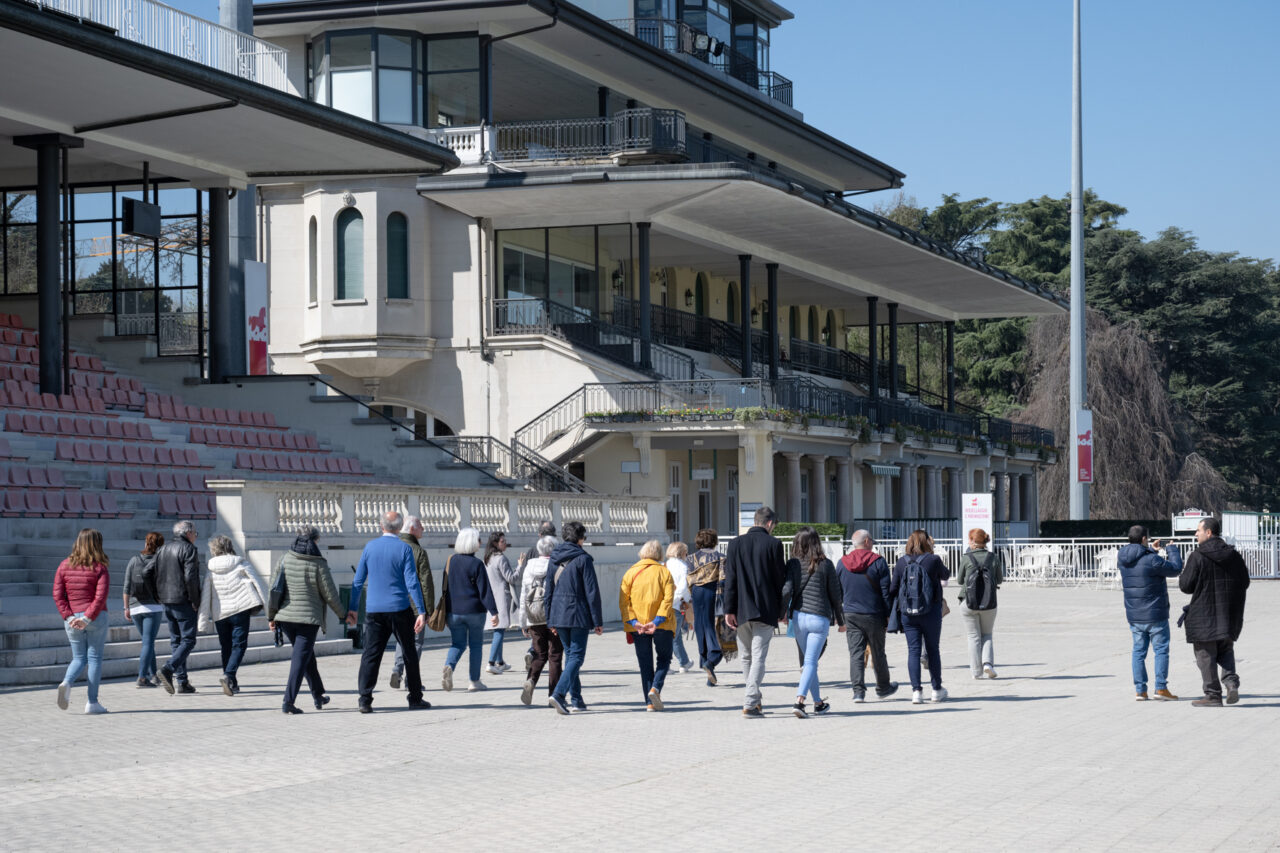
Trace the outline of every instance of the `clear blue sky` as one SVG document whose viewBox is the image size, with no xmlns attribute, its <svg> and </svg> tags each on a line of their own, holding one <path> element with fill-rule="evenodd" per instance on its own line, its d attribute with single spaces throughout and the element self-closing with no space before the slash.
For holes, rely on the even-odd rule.
<svg viewBox="0 0 1280 853">
<path fill-rule="evenodd" d="M 1067 194 L 1070 182 L 1071 0 L 782 0 L 797 16 L 774 33 L 773 69 L 795 81 L 795 103 L 810 123 L 907 173 L 904 191 L 931 207 L 947 192 L 1008 202 Z M 1280 194 L 1280 0 L 1083 0 L 1085 183 L 1104 198 L 1129 208 L 1121 224 L 1151 238 L 1170 225 L 1193 232 L 1204 248 L 1280 260 L 1280 228 L 1275 211 Z M 175 0 L 179 7 L 216 21 L 217 0 Z M 861 204 L 874 206 L 884 193 L 862 197 Z"/>
</svg>

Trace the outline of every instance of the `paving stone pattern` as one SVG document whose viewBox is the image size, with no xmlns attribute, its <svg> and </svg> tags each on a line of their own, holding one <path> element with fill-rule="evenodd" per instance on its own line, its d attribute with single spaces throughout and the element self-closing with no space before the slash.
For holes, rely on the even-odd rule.
<svg viewBox="0 0 1280 853">
<path fill-rule="evenodd" d="M 852 705 L 843 635 L 834 633 L 820 669 L 833 713 L 802 721 L 789 714 L 799 667 L 791 639 L 777 636 L 770 651 L 765 720 L 741 718 L 741 673 L 726 665 L 720 688 L 707 688 L 701 675 L 672 673 L 664 693 L 666 713 L 644 713 L 633 652 L 615 627 L 589 643 L 584 685 L 589 714 L 562 718 L 546 707 L 543 689 L 531 709 L 518 704 L 521 674 L 485 675 L 489 692 L 441 692 L 442 645 L 423 652 L 431 711 L 407 711 L 403 693 L 385 688 L 391 660 L 386 658 L 372 716 L 355 713 L 356 654 L 326 657 L 319 664 L 334 701 L 327 710 L 289 718 L 278 711 L 287 663 L 259 663 L 241 670 L 242 694 L 231 699 L 218 692 L 215 670 L 194 673 L 198 695 L 173 697 L 117 680 L 103 685 L 104 717 L 83 716 L 84 687 L 75 687 L 69 712 L 58 712 L 50 687 L 1 692 L 0 849 L 281 849 L 605 850 L 638 845 L 703 849 L 1187 849 L 1274 849 L 1280 842 L 1275 766 L 1280 749 L 1280 584 L 1258 582 L 1251 588 L 1245 633 L 1238 647 L 1243 698 L 1237 707 L 1193 709 L 1199 683 L 1190 648 L 1175 630 L 1169 687 L 1184 699 L 1176 703 L 1134 702 L 1129 667 L 1129 638 L 1118 591 L 1005 588 L 996 625 L 997 681 L 974 681 L 969 677 L 962 623 L 954 613 L 943 624 L 943 658 L 949 701 L 913 708 L 907 684 L 892 700 Z M 905 682 L 905 640 L 888 640 L 895 679 Z M 508 639 L 508 660 L 520 667 L 524 644 Z"/>
</svg>

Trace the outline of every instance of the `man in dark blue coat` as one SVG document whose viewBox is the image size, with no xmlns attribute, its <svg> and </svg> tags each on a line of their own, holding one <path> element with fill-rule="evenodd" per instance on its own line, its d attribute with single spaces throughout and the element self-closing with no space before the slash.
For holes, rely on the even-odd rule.
<svg viewBox="0 0 1280 853">
<path fill-rule="evenodd" d="M 1167 688 L 1170 637 L 1168 585 L 1167 578 L 1178 576 L 1182 568 L 1182 559 L 1178 547 L 1169 543 L 1166 549 L 1168 559 L 1162 558 L 1157 551 L 1159 540 L 1148 543 L 1147 529 L 1139 524 L 1130 528 L 1128 536 L 1129 543 L 1119 550 L 1118 564 L 1121 574 L 1126 615 L 1133 636 L 1132 669 L 1137 701 L 1148 700 L 1145 663 L 1148 647 L 1154 647 L 1155 665 L 1155 698 L 1165 700 L 1178 699 Z"/>
<path fill-rule="evenodd" d="M 565 650 L 562 674 L 549 699 L 549 705 L 561 714 L 584 712 L 587 708 L 582 696 L 580 674 L 590 633 L 602 634 L 603 628 L 601 597 L 592 557 L 582 548 L 586 534 L 584 525 L 571 520 L 563 525 L 561 542 L 552 551 L 544 587 L 548 626 L 560 639 Z"/>
</svg>

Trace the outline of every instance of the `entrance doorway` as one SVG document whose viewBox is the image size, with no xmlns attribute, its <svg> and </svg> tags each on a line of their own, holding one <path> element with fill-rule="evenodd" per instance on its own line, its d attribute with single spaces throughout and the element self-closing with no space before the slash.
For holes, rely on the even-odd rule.
<svg viewBox="0 0 1280 853">
<path fill-rule="evenodd" d="M 726 469 L 725 486 L 725 515 L 719 528 L 731 534 L 736 534 L 738 527 L 738 507 L 739 473 L 737 466 L 731 466 Z"/>
<path fill-rule="evenodd" d="M 669 465 L 669 491 L 667 528 L 674 540 L 679 540 L 682 522 L 681 517 L 682 505 L 681 501 L 682 493 L 682 467 L 680 463 L 674 462 Z"/>
</svg>

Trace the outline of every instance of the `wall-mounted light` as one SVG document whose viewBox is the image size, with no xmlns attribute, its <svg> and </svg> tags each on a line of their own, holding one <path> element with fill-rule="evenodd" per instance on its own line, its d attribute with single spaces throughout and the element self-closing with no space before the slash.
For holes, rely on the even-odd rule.
<svg viewBox="0 0 1280 853">
<path fill-rule="evenodd" d="M 685 307 L 693 307 L 694 303 L 694 297 L 693 293 L 690 289 L 686 289 L 684 296 L 684 301 Z"/>
<path fill-rule="evenodd" d="M 758 307 L 753 307 L 750 313 L 750 316 L 752 324 L 758 325 L 760 318 L 760 312 Z"/>
</svg>

